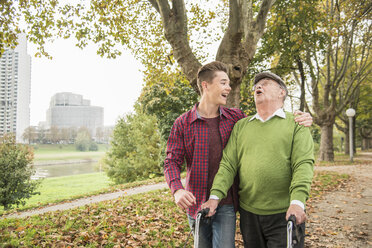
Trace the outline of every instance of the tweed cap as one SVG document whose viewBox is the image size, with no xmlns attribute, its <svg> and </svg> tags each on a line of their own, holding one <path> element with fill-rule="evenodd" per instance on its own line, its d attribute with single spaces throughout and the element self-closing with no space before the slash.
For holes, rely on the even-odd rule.
<svg viewBox="0 0 372 248">
<path fill-rule="evenodd" d="M 273 73 L 268 71 L 263 71 L 265 72 L 261 72 L 255 75 L 254 81 L 254 85 L 258 83 L 261 80 L 265 78 L 267 78 L 271 79 L 275 81 L 281 86 L 285 89 L 286 89 L 286 86 L 283 80 L 277 75 Z"/>
</svg>

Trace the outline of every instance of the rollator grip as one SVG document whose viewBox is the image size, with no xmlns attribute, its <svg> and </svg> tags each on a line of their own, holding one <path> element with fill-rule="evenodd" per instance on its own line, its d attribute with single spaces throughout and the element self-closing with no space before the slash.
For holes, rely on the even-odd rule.
<svg viewBox="0 0 372 248">
<path fill-rule="evenodd" d="M 296 219 L 295 215 L 290 215 L 289 219 L 287 220 L 290 221 L 295 225 L 296 225 Z"/>
<path fill-rule="evenodd" d="M 208 214 L 210 209 L 208 208 L 206 208 L 201 210 L 197 213 L 200 213 L 202 217 L 204 217 Z"/>
</svg>

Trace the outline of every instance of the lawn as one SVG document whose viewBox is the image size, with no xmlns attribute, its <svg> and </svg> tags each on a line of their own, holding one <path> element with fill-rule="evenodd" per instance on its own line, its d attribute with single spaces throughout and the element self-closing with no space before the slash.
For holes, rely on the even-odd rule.
<svg viewBox="0 0 372 248">
<path fill-rule="evenodd" d="M 141 181 L 132 182 L 118 185 L 113 184 L 104 172 L 99 173 L 84 174 L 69 176 L 49 178 L 42 179 L 40 186 L 37 190 L 41 194 L 32 196 L 30 199 L 26 200 L 26 204 L 24 206 L 20 206 L 16 210 L 20 211 L 32 208 L 44 206 L 53 203 L 57 203 L 61 202 L 85 197 L 105 193 L 113 192 L 143 185 L 165 182 L 165 180 L 163 176 L 158 177 Z M 5 213 L 3 207 L 0 207 L 0 215 L 10 213 L 15 211 L 14 209 Z M 182 173 L 180 177 L 184 178 L 187 173 Z"/>
<path fill-rule="evenodd" d="M 49 203 L 59 202 L 63 200 L 73 199 L 84 196 L 92 194 L 96 192 L 100 192 L 104 189 L 110 188 L 111 182 L 105 173 L 102 172 L 100 173 L 82 174 L 78 175 L 59 177 L 42 179 L 40 187 L 36 190 L 41 193 L 39 195 L 35 195 L 28 199 L 25 206 L 20 206 L 19 210 L 42 206 L 43 205 L 47 205 Z M 4 209 L 0 206 L 0 213 L 1 215 Z"/>
</svg>

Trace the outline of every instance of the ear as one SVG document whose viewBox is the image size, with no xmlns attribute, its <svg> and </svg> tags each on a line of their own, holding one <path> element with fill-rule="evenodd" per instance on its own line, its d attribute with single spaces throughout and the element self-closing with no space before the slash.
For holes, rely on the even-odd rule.
<svg viewBox="0 0 372 248">
<path fill-rule="evenodd" d="M 203 87 L 203 93 L 208 87 L 208 83 L 206 81 L 202 81 L 201 83 L 202 89 Z"/>
<path fill-rule="evenodd" d="M 283 98 L 284 97 L 286 92 L 285 91 L 284 89 L 280 88 L 280 91 L 279 98 Z"/>
</svg>

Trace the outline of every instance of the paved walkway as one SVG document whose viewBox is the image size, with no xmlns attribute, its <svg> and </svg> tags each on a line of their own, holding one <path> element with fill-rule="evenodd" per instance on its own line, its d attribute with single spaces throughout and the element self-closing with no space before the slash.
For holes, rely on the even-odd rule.
<svg viewBox="0 0 372 248">
<path fill-rule="evenodd" d="M 22 218 L 38 214 L 42 214 L 47 212 L 61 210 L 66 210 L 86 205 L 103 201 L 110 200 L 118 198 L 122 196 L 127 196 L 146 192 L 159 189 L 168 188 L 167 183 L 157 183 L 159 184 L 146 185 L 124 190 L 119 191 L 111 193 L 102 194 L 85 198 L 75 200 L 60 204 L 53 205 L 21 212 L 16 213 L 0 217 L 0 219 L 9 218 Z M 185 183 L 184 179 L 182 182 Z"/>
</svg>

